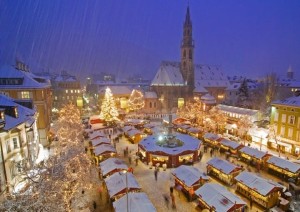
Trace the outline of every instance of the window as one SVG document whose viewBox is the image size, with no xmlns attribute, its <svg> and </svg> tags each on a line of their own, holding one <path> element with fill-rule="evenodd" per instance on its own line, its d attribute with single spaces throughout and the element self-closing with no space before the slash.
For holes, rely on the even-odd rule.
<svg viewBox="0 0 300 212">
<path fill-rule="evenodd" d="M 80 90 L 76 91 L 79 93 L 80 93 Z"/>
<path fill-rule="evenodd" d="M 180 108 L 184 106 L 184 98 L 178 98 L 178 108 Z"/>
<path fill-rule="evenodd" d="M 189 59 L 192 59 L 193 58 L 192 51 L 190 48 L 189 53 Z"/>
<path fill-rule="evenodd" d="M 73 90 L 69 90 L 71 91 L 72 94 L 73 92 Z"/>
<path fill-rule="evenodd" d="M 282 114 L 281 122 L 284 123 L 286 123 L 286 114 Z"/>
<path fill-rule="evenodd" d="M 281 127 L 280 134 L 282 136 L 284 136 L 285 132 L 285 127 L 283 127 L 285 126 Z"/>
<path fill-rule="evenodd" d="M 183 54 L 183 58 L 186 58 L 186 50 L 184 50 Z"/>
<path fill-rule="evenodd" d="M 154 102 L 154 108 L 156 108 L 156 102 Z"/>
<path fill-rule="evenodd" d="M 67 100 L 69 100 L 69 96 L 67 96 Z"/>
<path fill-rule="evenodd" d="M 56 95 L 54 99 L 57 100 L 58 99 Z"/>
<path fill-rule="evenodd" d="M 66 90 L 66 93 L 68 93 L 68 90 Z"/>
<path fill-rule="evenodd" d="M 275 112 L 274 117 L 274 121 L 276 121 L 277 123 L 279 115 L 278 112 Z"/>
<path fill-rule="evenodd" d="M 9 153 L 11 152 L 10 142 L 8 139 L 6 142 L 6 152 Z"/>
<path fill-rule="evenodd" d="M 149 105 L 150 108 L 152 108 L 152 102 L 150 102 Z"/>
<path fill-rule="evenodd" d="M 288 131 L 288 138 L 292 138 L 293 136 L 293 128 L 289 128 Z"/>
<path fill-rule="evenodd" d="M 15 149 L 19 148 L 18 141 L 18 139 L 17 138 L 13 138 L 13 143 L 14 149 Z"/>
<path fill-rule="evenodd" d="M 21 91 L 21 99 L 30 99 L 31 97 L 30 92 L 28 91 Z"/>
<path fill-rule="evenodd" d="M 295 124 L 295 117 L 296 116 L 293 115 L 289 116 L 289 120 L 288 123 L 291 124 Z"/>
</svg>

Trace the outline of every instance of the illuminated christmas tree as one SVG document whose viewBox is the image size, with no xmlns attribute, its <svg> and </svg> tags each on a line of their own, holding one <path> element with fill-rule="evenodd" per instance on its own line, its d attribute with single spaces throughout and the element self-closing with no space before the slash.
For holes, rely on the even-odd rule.
<svg viewBox="0 0 300 212">
<path fill-rule="evenodd" d="M 134 89 L 132 92 L 128 101 L 128 106 L 129 110 L 136 111 L 141 110 L 143 107 L 144 109 L 145 103 L 144 97 L 142 93 L 143 92 Z"/>
<path fill-rule="evenodd" d="M 104 120 L 109 123 L 113 122 L 118 120 L 118 116 L 119 114 L 117 109 L 115 103 L 112 92 L 111 91 L 109 87 L 107 87 L 106 90 L 104 98 L 102 103 L 101 108 L 100 118 Z"/>
</svg>

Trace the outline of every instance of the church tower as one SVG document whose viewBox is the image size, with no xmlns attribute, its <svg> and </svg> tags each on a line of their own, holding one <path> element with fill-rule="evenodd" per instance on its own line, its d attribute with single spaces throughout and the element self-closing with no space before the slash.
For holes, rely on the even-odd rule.
<svg viewBox="0 0 300 212">
<path fill-rule="evenodd" d="M 194 42 L 192 36 L 192 23 L 190 18 L 190 14 L 189 7 L 188 5 L 187 9 L 185 21 L 183 27 L 183 39 L 181 45 L 181 71 L 183 78 L 185 82 L 189 87 L 189 92 L 192 92 L 195 86 L 194 83 Z"/>
</svg>

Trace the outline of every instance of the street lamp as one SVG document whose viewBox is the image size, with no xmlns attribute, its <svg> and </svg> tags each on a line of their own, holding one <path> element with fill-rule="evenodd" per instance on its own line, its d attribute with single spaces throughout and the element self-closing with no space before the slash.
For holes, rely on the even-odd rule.
<svg viewBox="0 0 300 212">
<path fill-rule="evenodd" d="M 123 170 L 122 173 L 124 173 L 126 177 L 126 198 L 127 212 L 129 211 L 128 206 L 128 179 L 127 175 L 128 171 L 127 170 Z"/>
</svg>

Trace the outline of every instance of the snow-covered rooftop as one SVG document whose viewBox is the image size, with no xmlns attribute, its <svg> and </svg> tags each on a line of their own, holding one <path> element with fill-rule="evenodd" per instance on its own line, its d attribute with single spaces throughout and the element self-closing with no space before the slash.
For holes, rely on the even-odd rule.
<svg viewBox="0 0 300 212">
<path fill-rule="evenodd" d="M 112 145 L 108 144 L 101 144 L 103 145 L 96 146 L 94 150 L 95 155 L 98 156 L 105 153 L 115 153 L 116 151 L 116 150 Z"/>
<path fill-rule="evenodd" d="M 206 203 L 211 207 L 214 207 L 216 211 L 221 212 L 226 212 L 236 205 L 246 205 L 246 203 L 237 196 L 230 192 L 224 187 L 218 184 L 214 183 L 207 183 L 200 187 L 197 191 L 196 189 L 195 194 L 198 196 Z"/>
<path fill-rule="evenodd" d="M 138 134 L 143 134 L 140 130 L 134 129 L 133 130 L 127 131 L 128 136 L 132 137 L 133 136 L 137 135 Z"/>
<path fill-rule="evenodd" d="M 127 170 L 128 168 L 128 167 L 124 161 L 118 158 L 110 158 L 100 163 L 99 166 L 101 170 L 103 176 L 105 176 L 115 170 Z"/>
<path fill-rule="evenodd" d="M 128 208 L 130 212 L 156 212 L 156 210 L 152 203 L 150 201 L 146 194 L 142 192 L 138 192 L 140 193 L 128 193 Z M 124 196 L 114 202 L 113 203 L 114 211 L 117 212 L 123 212 L 127 207 L 127 200 L 126 193 Z"/>
<path fill-rule="evenodd" d="M 102 137 L 106 137 L 104 133 L 100 131 L 93 131 L 89 136 L 90 140 L 92 140 Z"/>
<path fill-rule="evenodd" d="M 223 138 L 220 142 L 220 144 L 225 145 L 223 146 L 229 147 L 233 149 L 236 149 L 242 145 L 238 143 L 230 140 L 224 139 Z"/>
<path fill-rule="evenodd" d="M 225 89 L 228 91 L 235 91 L 239 90 L 240 87 L 242 83 L 241 82 L 237 82 L 232 84 Z M 258 88 L 258 84 L 253 82 L 247 82 L 247 86 L 249 90 L 253 90 Z"/>
<path fill-rule="evenodd" d="M 260 177 L 252 173 L 244 171 L 234 178 L 238 181 L 250 188 L 254 190 L 260 194 L 264 196 L 268 195 L 274 188 L 283 188 L 283 186 L 271 180 L 268 180 Z"/>
<path fill-rule="evenodd" d="M 261 159 L 267 155 L 268 155 L 268 153 L 263 151 L 258 150 L 247 146 L 244 147 L 239 150 L 242 153 L 244 153 L 250 156 L 254 157 L 258 159 Z"/>
<path fill-rule="evenodd" d="M 162 61 L 164 62 L 161 62 L 160 66 L 154 78 L 151 83 L 152 87 L 153 85 L 160 86 L 184 86 L 185 84 L 182 75 L 180 71 L 180 63 L 178 62 Z"/>
<path fill-rule="evenodd" d="M 229 174 L 234 171 L 238 169 L 242 169 L 240 167 L 233 164 L 225 160 L 223 160 L 219 158 L 215 157 L 216 158 L 213 158 L 206 163 L 211 166 L 212 166 L 217 169 L 221 171 L 226 174 Z"/>
<path fill-rule="evenodd" d="M 237 107 L 225 105 L 220 104 L 216 106 L 221 110 L 221 111 L 233 113 L 244 115 L 253 116 L 255 115 L 260 111 L 251 109 Z"/>
<path fill-rule="evenodd" d="M 147 99 L 157 99 L 158 98 L 156 93 L 154 92 L 147 91 L 149 92 L 145 92 L 144 98 Z"/>
<path fill-rule="evenodd" d="M 273 101 L 272 104 L 275 105 L 284 105 L 296 107 L 300 107 L 300 96 L 295 96 L 281 100 Z"/>
<path fill-rule="evenodd" d="M 121 191 L 126 190 L 126 184 L 128 187 L 128 189 L 134 188 L 135 189 L 141 189 L 133 174 L 129 172 L 126 173 L 118 172 L 110 176 L 105 179 L 106 186 L 108 190 L 109 195 L 112 199 L 115 195 L 118 195 Z M 127 176 L 127 183 L 126 180 L 126 174 Z"/>
<path fill-rule="evenodd" d="M 199 171 L 200 170 L 192 166 L 180 165 L 182 166 L 180 166 L 172 171 L 172 174 L 175 176 L 186 185 L 189 187 L 193 186 L 196 182 L 200 180 L 200 178 L 205 179 L 203 180 L 207 180 L 211 179 L 204 173 Z"/>
<path fill-rule="evenodd" d="M 221 137 L 219 135 L 212 133 L 205 133 L 203 137 L 204 139 L 215 140 L 219 139 Z"/>
<path fill-rule="evenodd" d="M 5 130 L 9 130 L 23 123 L 27 124 L 30 126 L 31 126 L 35 119 L 34 117 L 36 113 L 36 110 L 30 109 L 14 102 L 15 100 L 7 96 L 3 95 L 0 94 L 0 108 L 3 107 L 9 106 L 10 107 L 17 107 L 18 113 L 18 117 L 16 118 L 5 114 L 5 126 L 2 128 Z"/>
<path fill-rule="evenodd" d="M 269 163 L 284 169 L 294 173 L 299 172 L 300 168 L 300 164 L 297 164 L 292 162 L 275 156 L 271 156 L 267 161 L 267 163 Z"/>
<path fill-rule="evenodd" d="M 94 147 L 102 144 L 110 144 L 111 143 L 109 139 L 107 138 L 97 138 L 91 141 L 93 147 L 94 145 Z"/>
<path fill-rule="evenodd" d="M 34 75 L 33 73 L 19 70 L 12 66 L 5 65 L 0 68 L 0 78 L 5 79 L 11 79 L 13 83 L 6 83 L 4 84 L 0 83 L 0 89 L 35 89 L 48 88 L 51 86 L 50 81 L 42 77 Z"/>
<path fill-rule="evenodd" d="M 182 146 L 180 146 L 171 148 L 169 147 L 159 146 L 155 143 L 159 140 L 159 136 L 164 136 L 162 135 L 155 135 L 149 136 L 142 140 L 139 144 L 139 146 L 141 146 L 145 149 L 150 152 L 157 152 L 159 151 L 164 152 L 171 155 L 176 155 L 181 153 L 185 151 L 191 150 L 195 150 L 199 149 L 202 142 L 202 141 L 192 137 L 192 136 L 181 134 L 174 134 L 176 133 L 173 134 L 177 136 L 175 137 L 184 143 Z"/>
</svg>

